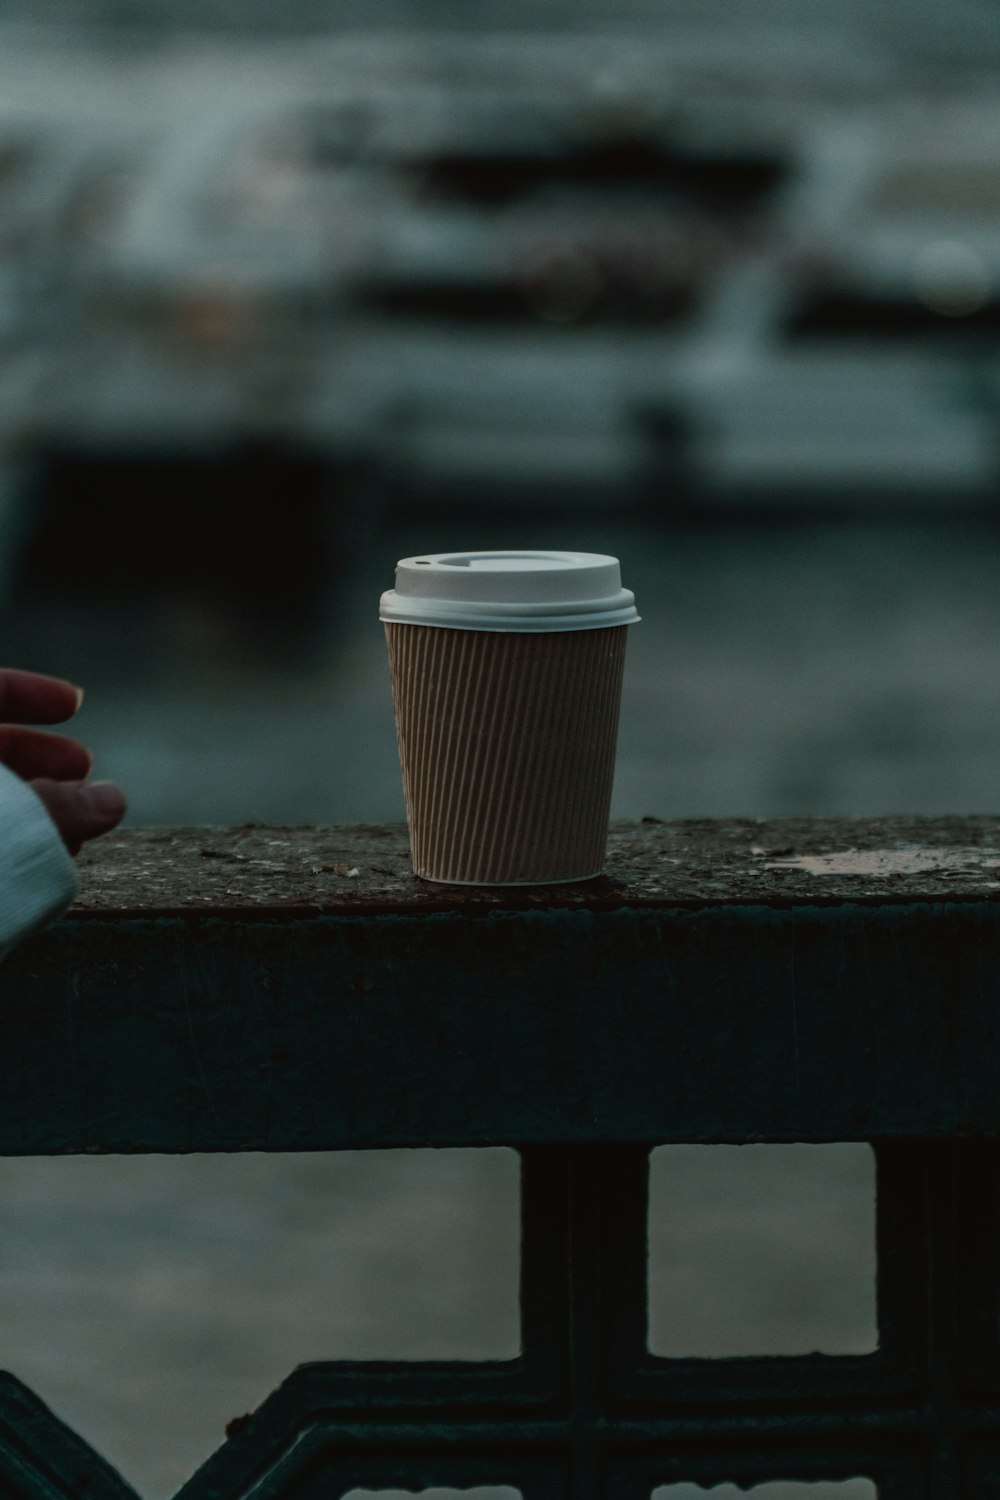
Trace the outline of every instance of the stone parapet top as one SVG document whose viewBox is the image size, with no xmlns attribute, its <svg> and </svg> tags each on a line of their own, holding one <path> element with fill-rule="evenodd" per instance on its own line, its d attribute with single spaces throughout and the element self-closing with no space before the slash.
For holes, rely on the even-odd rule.
<svg viewBox="0 0 1000 1500">
<path fill-rule="evenodd" d="M 154 916 L 181 913 L 277 915 L 419 913 L 566 908 L 584 910 L 725 905 L 786 906 L 1000 900 L 1000 818 L 989 816 L 915 818 L 899 816 L 873 819 L 805 818 L 617 822 L 611 827 L 605 876 L 576 884 L 543 887 L 477 888 L 432 884 L 412 876 L 405 825 L 365 825 L 341 828 L 260 826 L 129 829 L 95 843 L 81 857 L 82 890 L 72 916 L 127 914 Z"/>
</svg>

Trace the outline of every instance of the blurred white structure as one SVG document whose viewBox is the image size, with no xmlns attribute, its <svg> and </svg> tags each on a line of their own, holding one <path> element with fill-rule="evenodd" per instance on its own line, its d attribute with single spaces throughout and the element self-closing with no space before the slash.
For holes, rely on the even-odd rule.
<svg viewBox="0 0 1000 1500">
<path fill-rule="evenodd" d="M 742 33 L 681 12 L 660 27 L 565 36 L 392 32 L 257 42 L 223 37 L 128 51 L 8 26 L 0 56 L 0 452 L 15 513 L 21 460 L 56 450 L 207 453 L 257 438 L 371 463 L 411 496 L 517 503 L 545 492 L 586 499 L 635 494 L 666 507 L 680 486 L 689 505 L 911 501 L 991 502 L 997 483 L 995 359 L 963 336 L 994 309 L 1000 284 L 1000 114 L 981 81 L 960 71 L 931 90 L 911 51 L 858 47 L 831 13 L 804 32 L 776 5 Z M 886 305 L 905 308 L 951 337 L 945 360 L 884 327 Z M 827 305 L 827 326 L 812 329 L 810 308 Z M 837 326 L 844 304 L 859 327 Z"/>
</svg>

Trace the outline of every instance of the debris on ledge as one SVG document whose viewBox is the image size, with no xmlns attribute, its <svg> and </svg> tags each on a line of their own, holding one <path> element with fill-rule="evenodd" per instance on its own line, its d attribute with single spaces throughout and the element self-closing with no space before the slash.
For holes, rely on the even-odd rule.
<svg viewBox="0 0 1000 1500">
<path fill-rule="evenodd" d="M 851 819 L 835 818 L 700 820 L 618 822 L 612 827 L 604 876 L 576 884 L 526 887 L 465 887 L 431 883 L 413 877 L 404 826 L 180 828 L 127 829 L 90 844 L 80 859 L 82 889 L 72 915 L 124 913 L 149 914 L 252 911 L 289 914 L 389 912 L 410 913 L 494 909 L 685 907 L 722 904 L 785 906 L 959 900 L 1000 900 L 1000 818 L 966 817 Z"/>
</svg>

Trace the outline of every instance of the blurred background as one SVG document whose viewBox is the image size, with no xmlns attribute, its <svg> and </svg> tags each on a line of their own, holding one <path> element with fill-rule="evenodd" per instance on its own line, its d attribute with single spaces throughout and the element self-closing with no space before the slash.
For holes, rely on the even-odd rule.
<svg viewBox="0 0 1000 1500">
<path fill-rule="evenodd" d="M 0 609 L 7 661 L 86 684 L 80 734 L 130 793 L 132 824 L 402 821 L 403 809 L 378 601 L 398 557 L 422 551 L 525 545 L 614 552 L 644 620 L 630 635 L 614 815 L 618 817 L 993 812 L 1000 762 L 996 643 L 1000 629 L 1000 14 L 993 0 L 572 0 L 74 0 L 0 0 Z M 516 1173 L 510 1153 L 0 1163 L 9 1231 L 0 1256 L 0 1355 L 152 1497 L 166 1496 L 299 1358 L 494 1353 L 516 1348 Z M 652 1346 L 703 1354 L 871 1346 L 871 1182 L 867 1147 L 661 1151 L 654 1170 Z M 748 1251 L 740 1270 L 718 1248 L 737 1225 Z"/>
</svg>

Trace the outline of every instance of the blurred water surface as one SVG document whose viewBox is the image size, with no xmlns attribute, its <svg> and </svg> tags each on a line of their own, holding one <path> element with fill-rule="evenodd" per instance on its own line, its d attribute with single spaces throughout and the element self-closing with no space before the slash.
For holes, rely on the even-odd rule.
<svg viewBox="0 0 1000 1500">
<path fill-rule="evenodd" d="M 802 521 L 785 525 L 727 521 L 682 527 L 618 518 L 572 520 L 528 514 L 521 520 L 451 514 L 332 539 L 321 623 L 303 637 L 279 638 L 234 615 L 223 599 L 161 591 L 130 601 L 87 596 L 86 584 L 71 602 L 42 591 L 26 596 L 6 626 L 9 658 L 82 681 L 89 693 L 78 727 L 96 753 L 100 774 L 121 779 L 132 796 L 132 824 L 327 823 L 402 821 L 404 815 L 383 633 L 377 617 L 379 593 L 391 585 L 396 558 L 424 552 L 496 546 L 571 547 L 617 554 L 642 616 L 629 638 L 613 815 L 617 817 L 990 812 L 996 805 L 1000 766 L 1000 702 L 994 661 L 1000 632 L 999 527 L 990 520 Z"/>
</svg>

